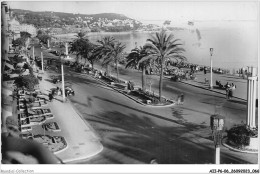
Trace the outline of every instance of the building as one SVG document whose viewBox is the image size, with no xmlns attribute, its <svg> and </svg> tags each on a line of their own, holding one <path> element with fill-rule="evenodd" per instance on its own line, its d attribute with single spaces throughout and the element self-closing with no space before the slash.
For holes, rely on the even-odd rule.
<svg viewBox="0 0 260 174">
<path fill-rule="evenodd" d="M 10 32 L 12 37 L 10 38 L 13 40 L 17 40 L 15 39 L 20 38 L 20 23 L 14 18 L 10 19 L 8 22 L 9 32 Z"/>
</svg>

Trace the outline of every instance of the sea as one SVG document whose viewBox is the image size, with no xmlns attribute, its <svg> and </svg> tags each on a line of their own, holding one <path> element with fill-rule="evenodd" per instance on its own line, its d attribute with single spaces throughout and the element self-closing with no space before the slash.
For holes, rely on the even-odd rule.
<svg viewBox="0 0 260 174">
<path fill-rule="evenodd" d="M 176 39 L 180 39 L 179 43 L 183 44 L 182 46 L 186 51 L 182 54 L 187 58 L 188 62 L 200 65 L 210 66 L 210 59 L 212 58 L 213 62 L 213 67 L 227 69 L 231 71 L 236 71 L 241 68 L 246 68 L 249 66 L 258 67 L 258 36 L 258 25 L 257 21 L 195 21 L 193 26 L 183 23 L 182 25 L 176 26 L 176 30 L 168 32 L 174 34 Z M 89 40 L 95 43 L 104 37 L 111 36 L 126 45 L 125 52 L 129 53 L 134 48 L 137 46 L 143 46 L 151 36 L 155 34 L 155 32 L 140 31 L 136 32 L 110 32 L 86 33 Z M 72 40 L 76 38 L 77 33 L 69 33 L 55 36 L 63 40 Z M 213 48 L 213 53 L 212 57 L 210 55 L 210 48 Z"/>
</svg>

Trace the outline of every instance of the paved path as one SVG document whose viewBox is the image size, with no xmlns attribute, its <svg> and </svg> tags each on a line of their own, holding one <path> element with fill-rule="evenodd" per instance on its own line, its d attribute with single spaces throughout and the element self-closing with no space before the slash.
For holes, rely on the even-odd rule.
<svg viewBox="0 0 260 174">
<path fill-rule="evenodd" d="M 59 132 L 51 132 L 45 131 L 39 126 L 35 127 L 31 132 L 34 134 L 44 134 L 54 136 L 64 136 L 68 146 L 66 149 L 61 151 L 55 154 L 65 163 L 69 162 L 73 162 L 83 160 L 92 157 L 102 151 L 103 147 L 98 136 L 97 136 L 95 132 L 89 124 L 83 119 L 81 117 L 77 112 L 70 102 L 64 103 L 62 101 L 62 97 L 58 95 L 53 101 L 48 104 L 51 110 L 54 115 L 54 119 L 48 120 L 47 119 L 46 123 L 56 121 L 62 130 Z M 51 88 L 56 88 L 56 86 L 50 82 L 50 80 L 46 72 L 43 76 L 43 80 L 40 82 L 39 86 L 41 91 L 46 94 L 46 99 Z"/>
<path fill-rule="evenodd" d="M 197 80 L 183 80 L 182 83 L 184 83 L 198 87 L 216 92 L 221 93 L 225 95 L 227 91 L 219 89 L 216 86 L 216 80 L 219 80 L 224 86 L 227 82 L 229 83 L 233 83 L 236 85 L 236 89 L 233 93 L 233 96 L 239 99 L 246 100 L 247 100 L 247 79 L 242 79 L 241 77 L 228 75 L 222 74 L 213 74 L 213 89 L 209 89 L 209 84 L 207 83 L 206 85 L 205 80 L 205 78 L 209 80 L 210 83 L 210 75 L 209 73 L 205 75 L 204 76 L 203 72 L 200 72 L 196 73 Z"/>
</svg>

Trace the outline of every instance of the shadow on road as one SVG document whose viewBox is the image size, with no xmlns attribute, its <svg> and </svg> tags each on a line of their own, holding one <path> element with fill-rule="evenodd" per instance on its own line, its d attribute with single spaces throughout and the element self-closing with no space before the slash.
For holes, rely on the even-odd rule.
<svg viewBox="0 0 260 174">
<path fill-rule="evenodd" d="M 138 161 L 142 163 L 149 163 L 149 160 L 154 156 L 160 164 L 205 164 L 214 163 L 214 156 L 215 154 L 213 142 L 198 135 L 194 134 L 186 127 L 173 126 L 167 127 L 159 126 L 155 124 L 152 118 L 142 117 L 132 114 L 129 115 L 115 111 L 111 112 L 105 112 L 95 115 L 88 116 L 87 121 L 91 123 L 96 131 L 100 133 L 102 139 L 102 143 L 105 148 L 103 152 L 88 161 L 87 163 L 100 163 L 104 162 L 103 158 L 106 157 L 107 162 L 117 163 L 119 162 L 118 158 L 122 155 L 129 160 L 124 161 L 124 163 L 130 163 L 131 160 Z M 249 163 L 241 159 L 222 152 L 221 163 Z M 116 153 L 113 155 L 106 155 L 109 153 Z M 210 132 L 209 128 L 204 130 Z"/>
</svg>

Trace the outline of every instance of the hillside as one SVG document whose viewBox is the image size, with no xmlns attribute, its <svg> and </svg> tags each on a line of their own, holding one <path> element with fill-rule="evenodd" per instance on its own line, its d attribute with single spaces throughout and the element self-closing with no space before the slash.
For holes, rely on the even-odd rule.
<svg viewBox="0 0 260 174">
<path fill-rule="evenodd" d="M 40 28 L 47 28 L 52 27 L 61 28 L 68 25 L 77 25 L 81 28 L 86 26 L 90 27 L 90 25 L 96 22 L 99 22 L 105 25 L 106 24 L 115 20 L 126 21 L 132 21 L 132 23 L 141 23 L 137 21 L 136 21 L 121 14 L 110 13 L 92 14 L 75 14 L 71 13 L 55 12 L 46 11 L 42 12 L 37 12 L 26 10 L 16 9 L 12 9 L 13 13 L 13 14 L 18 20 L 21 23 L 33 24 L 35 27 Z"/>
</svg>

